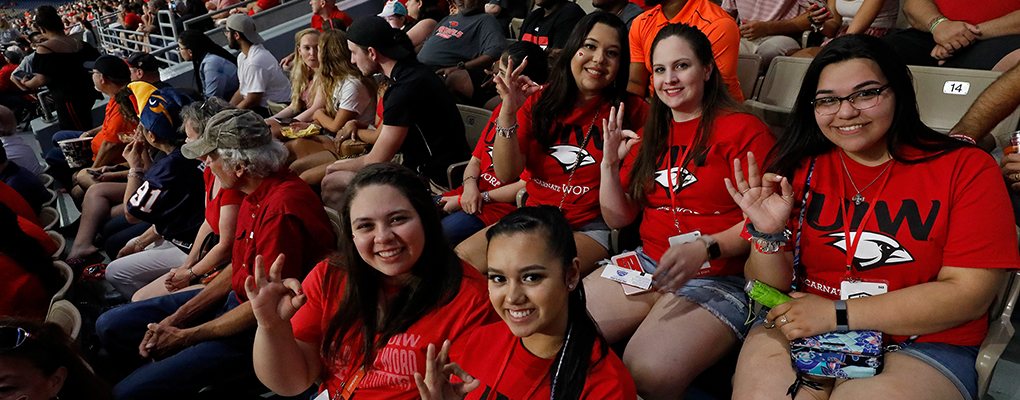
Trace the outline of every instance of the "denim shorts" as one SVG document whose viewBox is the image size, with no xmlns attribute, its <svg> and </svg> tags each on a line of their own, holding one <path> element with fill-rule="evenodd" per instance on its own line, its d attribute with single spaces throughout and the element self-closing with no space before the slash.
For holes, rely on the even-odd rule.
<svg viewBox="0 0 1020 400">
<path fill-rule="evenodd" d="M 720 275 L 716 276 L 705 276 L 692 279 L 674 294 L 697 304 L 710 312 L 731 328 L 739 340 L 743 341 L 752 324 L 749 318 L 749 311 L 748 298 L 744 291 L 745 279 L 742 275 Z M 643 247 L 638 247 L 636 251 L 645 272 L 653 274 L 657 267 L 657 262 L 643 252 Z"/>
<path fill-rule="evenodd" d="M 577 229 L 577 232 L 585 235 L 596 241 L 600 245 L 607 250 L 609 249 L 610 234 L 611 230 L 600 215 L 599 217 L 590 221 L 583 226 Z"/>
<path fill-rule="evenodd" d="M 918 359 L 933 367 L 949 379 L 957 388 L 965 400 L 972 400 L 977 398 L 977 372 L 975 368 L 976 358 L 980 346 L 960 346 L 941 343 L 914 343 L 906 344 L 897 352 Z"/>
</svg>

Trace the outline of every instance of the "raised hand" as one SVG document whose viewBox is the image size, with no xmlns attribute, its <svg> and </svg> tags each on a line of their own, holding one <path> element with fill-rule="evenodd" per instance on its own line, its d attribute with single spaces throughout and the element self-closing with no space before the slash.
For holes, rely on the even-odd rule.
<svg viewBox="0 0 1020 400">
<path fill-rule="evenodd" d="M 436 346 L 430 343 L 427 349 L 426 372 L 424 377 L 419 373 L 413 374 L 422 400 L 456 400 L 463 399 L 470 392 L 480 386 L 481 382 L 468 374 L 456 363 L 447 363 L 450 344 L 450 340 L 445 340 L 441 350 L 436 356 Z M 450 375 L 455 375 L 463 382 L 459 383 L 450 383 Z"/>
<path fill-rule="evenodd" d="M 289 323 L 290 319 L 305 302 L 307 298 L 303 293 L 300 282 L 294 278 L 282 279 L 282 271 L 285 261 L 285 256 L 280 254 L 270 268 L 267 277 L 262 256 L 257 256 L 254 265 L 253 275 L 246 278 L 245 283 L 245 290 L 250 301 L 259 326 L 275 326 L 280 324 Z"/>
<path fill-rule="evenodd" d="M 793 208 L 794 198 L 793 189 L 787 178 L 771 173 L 766 173 L 764 177 L 760 177 L 757 163 L 753 153 L 748 152 L 748 175 L 745 181 L 739 158 L 734 160 L 734 181 L 728 178 L 724 180 L 727 190 L 735 202 L 749 218 L 757 231 L 769 234 L 783 232 Z M 775 191 L 777 183 L 780 187 L 781 193 Z"/>
<path fill-rule="evenodd" d="M 502 100 L 502 107 L 509 111 L 516 111 L 523 105 L 527 98 L 540 90 L 540 86 L 532 81 L 529 77 L 522 75 L 528 61 L 526 57 L 515 69 L 512 58 L 507 60 L 507 67 L 506 80 L 497 74 L 494 78 L 497 90 Z"/>
<path fill-rule="evenodd" d="M 621 101 L 618 112 L 616 107 L 612 107 L 609 114 L 608 120 L 604 119 L 602 122 L 603 126 L 603 133 L 604 147 L 602 163 L 605 165 L 618 165 L 641 139 L 634 131 L 628 130 L 622 130 L 625 107 Z"/>
</svg>

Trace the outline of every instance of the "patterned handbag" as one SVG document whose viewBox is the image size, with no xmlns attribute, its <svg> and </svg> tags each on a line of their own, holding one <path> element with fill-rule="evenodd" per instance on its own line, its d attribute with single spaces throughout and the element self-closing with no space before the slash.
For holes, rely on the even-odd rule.
<svg viewBox="0 0 1020 400">
<path fill-rule="evenodd" d="M 797 369 L 806 374 L 815 376 L 848 379 L 869 377 L 877 375 L 882 370 L 883 360 L 882 333 L 877 331 L 851 331 L 847 332 L 832 332 L 820 335 L 795 339 L 790 342 L 792 359 Z"/>
</svg>

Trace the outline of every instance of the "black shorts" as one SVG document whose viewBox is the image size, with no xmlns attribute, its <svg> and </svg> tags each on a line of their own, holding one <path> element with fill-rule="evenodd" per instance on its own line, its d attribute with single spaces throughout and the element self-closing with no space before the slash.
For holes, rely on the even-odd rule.
<svg viewBox="0 0 1020 400">
<path fill-rule="evenodd" d="M 957 52 L 945 62 L 944 67 L 990 70 L 1004 57 L 1010 53 L 1020 48 L 1020 35 L 1009 35 L 978 41 Z M 905 29 L 892 32 L 881 39 L 892 46 L 896 53 L 900 55 L 905 63 L 909 65 L 938 66 L 938 60 L 931 57 L 931 52 L 937 44 L 934 40 L 932 34 L 914 29 Z"/>
</svg>

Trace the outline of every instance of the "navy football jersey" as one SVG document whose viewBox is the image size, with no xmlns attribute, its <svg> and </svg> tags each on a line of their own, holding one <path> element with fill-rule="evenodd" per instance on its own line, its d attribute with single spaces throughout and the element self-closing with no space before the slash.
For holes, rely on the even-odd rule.
<svg viewBox="0 0 1020 400">
<path fill-rule="evenodd" d="M 204 219 L 204 196 L 203 165 L 200 161 L 184 158 L 179 148 L 153 164 L 146 173 L 142 184 L 129 200 L 127 209 L 133 216 L 153 224 L 156 231 L 165 239 L 185 250 L 190 248 Z"/>
</svg>

